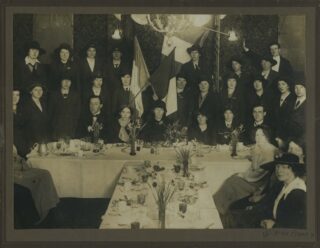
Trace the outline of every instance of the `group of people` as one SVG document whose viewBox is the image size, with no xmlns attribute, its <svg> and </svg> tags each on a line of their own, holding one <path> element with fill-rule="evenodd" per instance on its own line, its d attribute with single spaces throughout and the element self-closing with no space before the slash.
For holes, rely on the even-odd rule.
<svg viewBox="0 0 320 248">
<path fill-rule="evenodd" d="M 270 54 L 262 56 L 252 51 L 243 43 L 243 57 L 234 57 L 229 60 L 230 70 L 223 79 L 222 89 L 214 89 L 212 78 L 201 58 L 203 51 L 197 44 L 186 49 L 190 56 L 190 61 L 182 65 L 180 72 L 176 76 L 176 82 L 178 110 L 173 114 L 166 116 L 166 105 L 149 86 L 141 93 L 145 110 L 141 118 L 140 138 L 148 142 L 165 141 L 167 126 L 178 121 L 181 132 L 189 139 L 195 139 L 206 144 L 229 144 L 232 131 L 241 125 L 245 126 L 245 131 L 240 138 L 245 144 L 254 144 L 253 129 L 258 126 L 267 126 L 272 132 L 272 139 L 280 146 L 285 146 L 292 140 L 304 146 L 305 134 L 305 116 L 306 94 L 305 80 L 302 73 L 294 73 L 289 61 L 280 55 L 280 46 L 277 42 L 270 45 Z M 97 122 L 99 125 L 101 138 L 109 143 L 129 141 L 129 127 L 132 120 L 137 118 L 134 96 L 131 90 L 131 65 L 124 59 L 121 47 L 113 47 L 111 56 L 104 61 L 98 56 L 95 44 L 89 44 L 85 49 L 86 56 L 78 61 L 73 61 L 73 49 L 67 44 L 62 44 L 54 51 L 55 59 L 50 65 L 46 66 L 40 62 L 40 55 L 45 53 L 37 41 L 32 41 L 27 46 L 25 58 L 15 64 L 13 98 L 14 126 L 14 141 L 19 153 L 23 156 L 29 152 L 34 143 L 67 137 L 72 138 L 90 137 Z M 256 68 L 256 72 L 250 73 L 243 67 L 245 58 Z"/>
</svg>

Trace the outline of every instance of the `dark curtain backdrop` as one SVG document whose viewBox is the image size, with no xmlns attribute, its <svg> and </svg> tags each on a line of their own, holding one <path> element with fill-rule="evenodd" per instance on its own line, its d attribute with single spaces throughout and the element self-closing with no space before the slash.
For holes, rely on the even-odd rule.
<svg viewBox="0 0 320 248">
<path fill-rule="evenodd" d="M 130 61 L 133 55 L 132 48 L 132 41 L 135 33 L 139 41 L 150 73 L 154 72 L 161 60 L 161 52 L 163 40 L 163 34 L 156 32 L 148 25 L 142 26 L 133 22 L 129 15 L 123 15 L 120 21 L 112 15 L 84 15 L 74 15 L 74 48 L 76 57 L 80 57 L 84 55 L 83 49 L 88 42 L 96 42 L 98 46 L 98 56 L 105 58 L 109 55 L 112 47 L 116 45 L 122 46 L 124 50 L 124 56 Z M 221 22 L 221 31 L 226 32 L 233 29 L 240 35 L 240 39 L 235 42 L 228 41 L 226 37 L 221 36 L 220 65 L 222 76 L 227 70 L 226 62 L 230 59 L 232 55 L 242 55 L 242 38 L 246 39 L 248 47 L 257 52 L 262 53 L 266 51 L 268 43 L 278 38 L 278 16 L 274 15 L 231 15 L 225 17 Z M 26 41 L 31 40 L 33 31 L 32 15 L 22 14 L 14 15 L 14 60 L 19 56 L 24 56 L 21 52 Z M 215 34 L 211 32 L 204 46 L 204 54 L 205 60 L 209 67 L 213 69 L 215 65 Z M 111 38 L 114 31 L 118 27 L 122 28 L 124 37 L 123 41 L 116 41 Z M 247 69 L 251 70 L 249 64 L 246 64 Z"/>
</svg>

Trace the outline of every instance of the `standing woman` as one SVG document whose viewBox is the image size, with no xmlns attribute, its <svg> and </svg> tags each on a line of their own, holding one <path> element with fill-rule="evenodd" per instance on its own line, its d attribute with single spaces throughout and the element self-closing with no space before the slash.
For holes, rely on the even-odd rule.
<svg viewBox="0 0 320 248">
<path fill-rule="evenodd" d="M 133 110 L 127 105 L 123 105 L 120 109 L 118 118 L 112 121 L 111 128 L 109 128 L 108 141 L 110 143 L 125 143 L 129 142 L 129 134 L 130 136 L 129 126 L 130 126 L 133 114 Z"/>
<path fill-rule="evenodd" d="M 270 143 L 270 137 L 269 130 L 265 127 L 257 127 L 255 134 L 255 145 L 253 145 L 249 159 L 251 160 L 251 166 L 244 172 L 235 174 L 227 179 L 225 181 L 218 191 L 214 194 L 213 198 L 220 215 L 222 219 L 228 213 L 230 205 L 234 202 L 238 200 L 248 196 L 256 192 L 262 191 L 265 187 L 269 180 L 271 175 L 265 170 L 260 166 L 269 162 L 273 161 L 277 151 L 277 149 L 274 145 Z"/>
<path fill-rule="evenodd" d="M 220 94 L 220 108 L 219 115 L 222 116 L 223 114 L 224 109 L 228 106 L 229 106 L 233 109 L 233 113 L 236 121 L 243 123 L 245 111 L 244 110 L 244 100 L 243 95 L 241 91 L 242 89 L 238 86 L 237 79 L 237 75 L 233 73 L 229 74 L 226 78 L 226 87 L 223 88 Z"/>
<path fill-rule="evenodd" d="M 79 91 L 80 89 L 79 81 L 80 79 L 78 66 L 73 60 L 73 50 L 69 44 L 63 43 L 60 46 L 54 50 L 54 58 L 53 62 L 50 66 L 50 81 L 49 90 L 51 91 L 55 91 L 60 89 L 61 84 L 62 76 L 67 73 L 70 75 L 72 83 L 71 87 L 73 91 L 74 90 Z"/>
<path fill-rule="evenodd" d="M 48 141 L 48 124 L 49 126 L 48 117 L 47 106 L 44 100 L 43 101 L 45 87 L 41 81 L 36 79 L 30 85 L 29 90 L 30 96 L 24 104 L 23 108 L 23 112 L 25 127 L 25 131 L 27 146 L 30 150 L 35 143 L 44 142 Z"/>
<path fill-rule="evenodd" d="M 13 104 L 13 143 L 17 150 L 17 152 L 21 157 L 25 157 L 27 155 L 28 151 L 27 147 L 26 146 L 26 142 L 24 128 L 24 122 L 20 104 L 21 94 L 20 87 L 16 84 L 14 84 L 13 92 L 12 96 Z"/>
</svg>

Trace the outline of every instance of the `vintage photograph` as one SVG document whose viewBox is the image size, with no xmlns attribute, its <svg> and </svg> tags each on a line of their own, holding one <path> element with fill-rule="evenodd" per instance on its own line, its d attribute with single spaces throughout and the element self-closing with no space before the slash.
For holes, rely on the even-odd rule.
<svg viewBox="0 0 320 248">
<path fill-rule="evenodd" d="M 134 14 L 15 13 L 13 17 L 13 72 L 12 85 L 14 200 L 14 229 L 261 229 L 293 229 L 306 230 L 307 226 L 306 105 L 308 86 L 306 70 L 306 15 L 234 14 L 166 14 L 162 13 Z"/>
</svg>

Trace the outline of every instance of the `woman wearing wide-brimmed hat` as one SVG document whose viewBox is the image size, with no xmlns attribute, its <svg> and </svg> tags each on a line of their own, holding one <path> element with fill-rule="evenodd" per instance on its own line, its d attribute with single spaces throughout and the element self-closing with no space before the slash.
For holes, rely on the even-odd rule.
<svg viewBox="0 0 320 248">
<path fill-rule="evenodd" d="M 301 177 L 305 176 L 306 165 L 302 163 L 296 155 L 287 153 L 276 159 L 272 162 L 263 166 L 264 169 L 271 169 L 275 167 L 275 172 L 277 179 L 283 184 L 277 195 L 270 209 L 265 214 L 264 218 L 261 222 L 261 227 L 268 229 L 275 228 L 306 228 L 306 192 L 307 190 L 305 181 Z"/>
<path fill-rule="evenodd" d="M 37 41 L 31 41 L 26 44 L 25 49 L 25 56 L 22 60 L 18 62 L 14 70 L 14 81 L 19 83 L 21 85 L 21 89 L 24 96 L 28 95 L 28 90 L 30 83 L 34 77 L 41 78 L 45 82 L 47 78 L 45 66 L 39 61 L 39 57 L 46 52 L 40 45 Z"/>
<path fill-rule="evenodd" d="M 23 116 L 25 128 L 25 132 L 27 145 L 28 149 L 32 148 L 35 143 L 44 142 L 48 140 L 49 135 L 48 131 L 49 127 L 47 106 L 45 101 L 43 99 L 46 88 L 45 86 L 45 82 L 40 79 L 34 78 L 30 83 L 28 88 L 29 94 L 28 99 L 24 102 L 22 112 L 23 112 Z"/>
<path fill-rule="evenodd" d="M 73 59 L 73 51 L 72 47 L 68 44 L 67 43 L 63 43 L 59 45 L 59 47 L 55 49 L 53 56 L 54 60 L 50 66 L 50 82 L 49 89 L 50 91 L 54 91 L 59 89 L 61 85 L 62 75 L 66 74 L 67 73 L 71 76 L 72 84 L 72 89 L 75 90 L 80 91 L 80 81 L 79 83 L 80 78 L 78 65 Z"/>
</svg>

